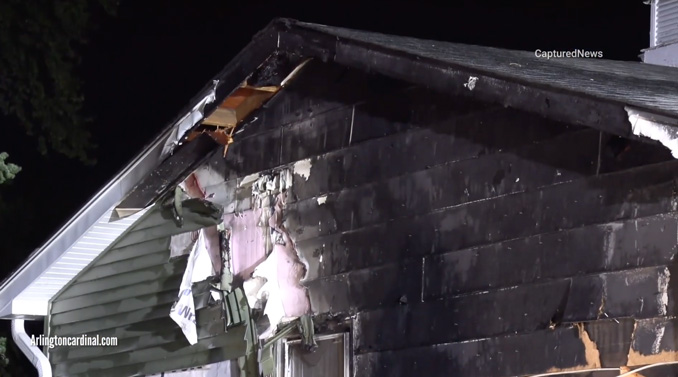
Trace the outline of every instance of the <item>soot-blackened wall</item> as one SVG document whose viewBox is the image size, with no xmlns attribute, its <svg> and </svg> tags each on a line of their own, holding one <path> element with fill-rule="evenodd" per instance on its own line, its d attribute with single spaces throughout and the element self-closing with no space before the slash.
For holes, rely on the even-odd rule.
<svg viewBox="0 0 678 377">
<path fill-rule="evenodd" d="M 228 177 L 227 184 L 235 194 L 226 212 L 246 209 L 247 193 L 237 188 L 242 177 L 287 165 L 294 169 L 294 183 L 286 210 L 287 224 L 308 270 L 305 280 L 314 313 L 353 315 L 354 376 L 513 376 L 568 369 L 645 364 L 675 349 L 674 341 L 660 337 L 675 326 L 671 273 L 678 232 L 676 171 L 678 164 L 663 147 L 622 140 L 591 129 L 562 124 L 522 112 L 458 99 L 383 78 L 314 61 L 239 133 L 225 160 L 218 156 L 209 163 Z"/>
</svg>

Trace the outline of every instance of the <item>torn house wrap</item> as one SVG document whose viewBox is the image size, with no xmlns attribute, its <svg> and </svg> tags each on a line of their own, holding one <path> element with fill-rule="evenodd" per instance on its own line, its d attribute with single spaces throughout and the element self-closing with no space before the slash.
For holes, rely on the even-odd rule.
<svg viewBox="0 0 678 377">
<path fill-rule="evenodd" d="M 213 87 L 208 94 L 197 103 L 186 115 L 181 118 L 173 128 L 169 137 L 165 143 L 161 156 L 163 158 L 171 154 L 176 146 L 177 146 L 185 134 L 205 117 L 204 110 L 206 105 L 215 101 L 216 97 L 216 88 L 219 82 L 218 80 L 213 80 Z"/>
<path fill-rule="evenodd" d="M 196 323 L 195 306 L 192 290 L 192 284 L 206 279 L 213 274 L 212 265 L 207 250 L 205 233 L 201 229 L 198 239 L 190 253 L 186 269 L 183 276 L 177 300 L 170 310 L 170 317 L 181 327 L 182 331 L 191 345 L 196 344 L 198 340 Z"/>
</svg>

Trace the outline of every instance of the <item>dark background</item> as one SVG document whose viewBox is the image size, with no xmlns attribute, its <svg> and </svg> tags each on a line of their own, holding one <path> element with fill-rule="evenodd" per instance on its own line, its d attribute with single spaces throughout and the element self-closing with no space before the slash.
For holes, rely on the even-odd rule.
<svg viewBox="0 0 678 377">
<path fill-rule="evenodd" d="M 11 161 L 24 168 L 12 185 L 0 188 L 0 196 L 13 207 L 11 213 L 0 214 L 0 280 L 12 272 L 32 250 L 39 247 L 174 117 L 201 88 L 247 44 L 253 35 L 276 17 L 289 17 L 304 21 L 430 39 L 524 50 L 568 50 L 577 48 L 603 51 L 605 59 L 638 61 L 641 49 L 649 46 L 649 6 L 638 0 L 610 3 L 598 1 L 538 1 L 506 2 L 502 5 L 493 5 L 485 1 L 351 1 L 335 2 L 313 1 L 142 1 L 122 0 L 116 17 L 97 16 L 97 30 L 91 33 L 89 45 L 83 50 L 83 62 L 78 72 L 85 83 L 86 113 L 95 118 L 91 131 L 98 146 L 94 153 L 99 162 L 92 168 L 54 154 L 43 157 L 37 153 L 35 141 L 25 136 L 22 129 L 1 118 L 0 149 L 9 152 Z M 0 321 L 0 336 L 9 335 L 9 321 Z M 40 331 L 42 325 L 36 322 L 28 330 Z M 27 376 L 36 371 L 30 366 Z"/>
</svg>

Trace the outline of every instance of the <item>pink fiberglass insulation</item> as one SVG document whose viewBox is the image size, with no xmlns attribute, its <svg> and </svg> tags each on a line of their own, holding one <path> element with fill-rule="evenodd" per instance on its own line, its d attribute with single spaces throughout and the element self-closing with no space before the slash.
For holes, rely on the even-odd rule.
<svg viewBox="0 0 678 377">
<path fill-rule="evenodd" d="M 275 242 L 272 252 L 266 260 L 257 269 L 254 275 L 266 278 L 267 282 L 262 288 L 268 297 L 264 311 L 271 323 L 271 330 L 285 317 L 297 317 L 310 312 L 310 305 L 306 290 L 300 283 L 305 274 L 305 267 L 300 261 L 297 255 L 292 241 L 289 236 L 287 231 L 282 223 L 283 194 L 277 198 L 274 212 L 269 221 L 269 225 L 281 235 L 280 240 Z"/>
<path fill-rule="evenodd" d="M 214 270 L 217 275 L 221 276 L 222 263 L 220 241 L 217 226 L 213 226 L 204 229 L 206 246 Z M 195 198 L 205 199 L 205 194 L 197 175 L 193 172 L 184 182 L 184 187 L 186 192 L 190 197 Z"/>
<path fill-rule="evenodd" d="M 255 267 L 261 263 L 266 257 L 265 242 L 265 229 L 257 224 L 261 216 L 261 209 L 256 209 L 243 212 L 239 214 L 229 214 L 225 215 L 224 220 L 226 226 L 231 229 L 231 266 L 233 274 L 245 280 L 249 279 Z"/>
</svg>

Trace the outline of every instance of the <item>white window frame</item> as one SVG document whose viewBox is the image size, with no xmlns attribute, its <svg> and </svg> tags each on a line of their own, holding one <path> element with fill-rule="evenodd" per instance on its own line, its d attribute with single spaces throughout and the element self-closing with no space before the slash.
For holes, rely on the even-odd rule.
<svg viewBox="0 0 678 377">
<path fill-rule="evenodd" d="M 289 350 L 291 345 L 300 344 L 302 340 L 297 338 L 298 339 L 282 339 L 279 347 L 276 347 L 276 353 L 277 377 L 297 377 L 290 375 L 290 354 Z M 350 342 L 351 339 L 349 331 L 340 333 L 321 335 L 316 335 L 314 338 L 317 342 L 340 338 L 343 338 L 344 358 L 344 377 L 351 377 L 351 370 L 352 348 Z"/>
</svg>

